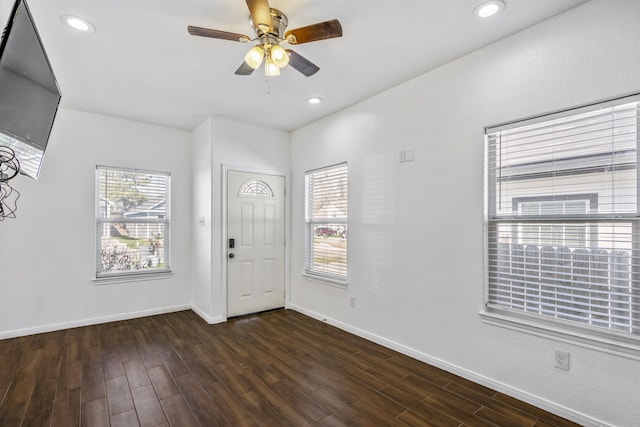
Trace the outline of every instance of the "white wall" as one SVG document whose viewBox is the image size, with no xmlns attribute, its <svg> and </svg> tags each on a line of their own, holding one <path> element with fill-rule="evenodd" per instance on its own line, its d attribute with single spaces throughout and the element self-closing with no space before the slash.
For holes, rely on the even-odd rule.
<svg viewBox="0 0 640 427">
<path fill-rule="evenodd" d="M 0 338 L 136 316 L 189 307 L 191 298 L 190 189 L 191 182 L 190 132 L 60 108 L 57 117 L 38 181 L 19 176 L 9 183 L 21 193 L 15 218 L 0 223 Z M 172 177 L 172 277 L 157 280 L 98 285 L 92 280 L 95 276 L 95 165 L 125 167 L 170 172 Z"/>
<path fill-rule="evenodd" d="M 224 222 L 223 209 L 223 167 L 240 170 L 281 172 L 288 176 L 290 164 L 290 132 L 257 126 L 218 117 L 209 117 L 194 132 L 193 138 L 194 194 L 193 192 L 194 222 L 193 251 L 194 291 L 193 305 L 197 313 L 211 323 L 226 320 L 226 253 L 223 249 Z M 198 224 L 204 217 L 204 227 Z"/>
<path fill-rule="evenodd" d="M 211 212 L 212 201 L 212 118 L 207 118 L 192 132 L 192 190 L 193 214 L 191 219 L 192 233 L 192 301 L 194 310 L 209 322 L 213 322 L 212 275 L 211 266 L 212 234 Z"/>
<path fill-rule="evenodd" d="M 585 423 L 607 423 L 624 426 L 639 424 L 640 361 L 486 324 L 478 314 L 483 307 L 483 127 L 493 125 L 640 90 L 640 3 L 636 0 L 593 0 L 578 8 L 483 49 L 304 128 L 292 133 L 292 190 L 291 307 L 397 348 Z M 303 270 L 304 171 L 345 161 L 349 162 L 349 288 L 345 290 L 305 280 L 301 274 Z M 567 372 L 553 368 L 554 348 L 571 352 L 571 370 Z M 397 163 L 400 149 L 415 148 L 415 162 Z M 349 295 L 356 296 L 356 308 L 349 307 Z"/>
</svg>

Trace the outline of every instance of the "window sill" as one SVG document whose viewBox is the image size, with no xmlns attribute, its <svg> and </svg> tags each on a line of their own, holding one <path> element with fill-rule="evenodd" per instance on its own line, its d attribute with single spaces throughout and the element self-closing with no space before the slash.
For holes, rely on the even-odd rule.
<svg viewBox="0 0 640 427">
<path fill-rule="evenodd" d="M 511 330 L 558 341 L 634 360 L 640 360 L 640 341 L 615 332 L 606 332 L 600 333 L 588 331 L 580 327 L 535 320 L 501 313 L 493 311 L 480 311 L 479 315 L 486 324 L 505 328 Z"/>
<path fill-rule="evenodd" d="M 348 281 L 335 278 L 332 278 L 324 276 L 316 275 L 304 272 L 302 275 L 305 279 L 316 282 L 336 287 L 343 289 L 347 289 L 348 285 Z"/>
<path fill-rule="evenodd" d="M 92 280 L 95 285 L 103 285 L 120 283 L 124 283 L 155 280 L 165 279 L 169 278 L 173 276 L 173 271 L 162 271 L 164 272 L 145 273 L 122 275 L 102 277 L 97 277 Z"/>
</svg>

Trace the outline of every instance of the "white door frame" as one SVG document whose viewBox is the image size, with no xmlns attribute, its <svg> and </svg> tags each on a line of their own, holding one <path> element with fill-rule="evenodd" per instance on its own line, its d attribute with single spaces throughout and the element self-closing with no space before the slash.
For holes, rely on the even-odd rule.
<svg viewBox="0 0 640 427">
<path fill-rule="evenodd" d="M 283 171 L 269 170 L 229 164 L 222 164 L 222 181 L 221 234 L 221 280 L 221 304 L 223 321 L 227 322 L 228 316 L 228 276 L 227 259 L 228 253 L 227 212 L 228 205 L 227 196 L 227 172 L 231 171 L 269 175 L 280 176 L 284 178 L 285 195 L 284 200 L 284 226 L 285 240 L 284 263 L 284 272 L 285 308 L 289 308 L 290 282 L 290 258 L 289 254 L 290 240 L 290 224 L 289 182 L 289 173 Z"/>
</svg>

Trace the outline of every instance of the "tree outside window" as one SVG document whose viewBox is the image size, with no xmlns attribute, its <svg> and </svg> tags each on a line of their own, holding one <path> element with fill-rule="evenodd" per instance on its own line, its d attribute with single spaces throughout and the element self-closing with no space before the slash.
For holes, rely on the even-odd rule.
<svg viewBox="0 0 640 427">
<path fill-rule="evenodd" d="M 97 277 L 128 274 L 134 274 L 169 271 L 169 207 L 170 175 L 165 173 L 149 172 L 116 168 L 98 167 L 96 171 L 96 219 L 97 261 L 96 265 Z"/>
</svg>

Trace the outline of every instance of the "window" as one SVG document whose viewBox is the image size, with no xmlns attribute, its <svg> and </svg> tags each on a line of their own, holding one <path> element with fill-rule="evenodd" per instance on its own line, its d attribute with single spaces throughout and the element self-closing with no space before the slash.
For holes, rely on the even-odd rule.
<svg viewBox="0 0 640 427">
<path fill-rule="evenodd" d="M 640 335 L 640 193 L 638 184 L 639 96 L 633 96 L 505 126 L 487 129 L 488 279 L 486 304 L 489 312 L 581 327 L 609 333 L 613 331 L 629 338 Z"/>
<path fill-rule="evenodd" d="M 347 258 L 348 188 L 348 169 L 346 163 L 331 167 L 307 172 L 305 176 L 305 223 L 306 227 L 305 240 L 305 273 L 346 285 L 347 275 Z"/>
<path fill-rule="evenodd" d="M 535 216 L 563 214 L 569 215 L 574 214 L 585 214 L 597 209 L 597 194 L 584 195 L 579 194 L 575 195 L 528 197 L 513 197 L 513 210 L 523 215 Z M 565 246 L 569 244 L 579 247 L 586 247 L 590 238 L 589 227 L 584 224 L 524 224 L 517 232 L 521 232 L 521 243 L 535 245 Z"/>
<path fill-rule="evenodd" d="M 163 272 L 170 272 L 170 243 L 169 239 L 170 223 L 170 177 L 169 173 L 150 172 L 97 166 L 96 174 L 96 277 L 102 277 Z"/>
<path fill-rule="evenodd" d="M 266 183 L 260 180 L 254 179 L 250 179 L 242 184 L 238 194 L 239 197 L 274 197 L 273 191 L 270 186 Z"/>
</svg>

